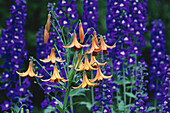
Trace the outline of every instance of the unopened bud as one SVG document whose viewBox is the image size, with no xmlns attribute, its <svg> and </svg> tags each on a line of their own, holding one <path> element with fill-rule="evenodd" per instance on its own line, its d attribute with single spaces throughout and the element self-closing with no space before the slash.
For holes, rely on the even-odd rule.
<svg viewBox="0 0 170 113">
<path fill-rule="evenodd" d="M 79 34 L 80 42 L 83 43 L 84 41 L 84 32 L 81 21 L 79 24 Z"/>
<path fill-rule="evenodd" d="M 49 33 L 46 27 L 45 26 L 44 35 L 44 43 L 48 43 L 47 42 L 49 38 Z"/>
<path fill-rule="evenodd" d="M 49 33 L 50 27 L 51 14 L 48 14 L 48 17 L 45 27 Z"/>
</svg>

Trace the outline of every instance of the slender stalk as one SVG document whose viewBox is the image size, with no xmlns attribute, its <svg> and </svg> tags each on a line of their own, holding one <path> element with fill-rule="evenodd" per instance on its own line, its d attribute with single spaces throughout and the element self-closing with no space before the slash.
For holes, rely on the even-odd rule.
<svg viewBox="0 0 170 113">
<path fill-rule="evenodd" d="M 154 99 L 154 107 L 156 108 L 157 106 L 157 99 Z M 158 80 L 158 79 L 156 79 L 156 90 L 157 92 Z M 155 110 L 156 113 L 156 109 Z"/>
<path fill-rule="evenodd" d="M 91 93 L 92 105 L 94 105 L 94 87 L 91 87 Z M 95 78 L 94 77 L 92 70 L 91 73 L 91 79 Z M 93 113 L 94 113 L 94 112 L 93 111 Z"/>
<path fill-rule="evenodd" d="M 70 105 L 71 113 L 73 113 L 73 103 L 72 98 L 74 97 L 70 96 Z"/>
<path fill-rule="evenodd" d="M 124 113 L 126 113 L 126 89 L 125 78 L 124 65 L 124 61 L 123 64 L 123 89 L 124 95 L 123 93 L 124 99 Z"/>
<path fill-rule="evenodd" d="M 48 71 L 37 61 L 34 57 L 33 60 L 37 62 L 40 66 L 41 67 L 42 67 L 47 74 L 51 76 L 50 72 L 49 74 Z"/>
<path fill-rule="evenodd" d="M 60 38 L 63 44 L 64 46 L 65 44 L 60 34 L 56 28 L 54 24 L 55 23 L 51 23 L 53 27 L 56 31 Z"/>
<path fill-rule="evenodd" d="M 134 79 L 134 74 L 133 76 L 134 72 L 134 68 L 133 71 L 131 78 L 131 91 L 130 91 L 132 94 L 133 87 L 134 83 L 133 85 Z M 131 104 L 132 98 L 130 96 L 129 103 L 130 104 Z"/>
<path fill-rule="evenodd" d="M 118 113 L 120 113 L 119 107 L 118 96 L 118 92 L 116 90 L 116 96 L 117 98 L 116 99 L 118 111 Z M 111 72 L 113 76 L 113 64 L 111 62 Z M 118 82 L 118 77 L 117 80 Z"/>
<path fill-rule="evenodd" d="M 68 76 L 67 73 L 66 68 L 63 62 L 62 63 L 63 67 L 64 65 L 64 70 L 67 78 L 68 80 Z M 62 59 L 62 58 L 56 45 L 54 44 L 55 47 L 57 51 L 60 58 Z"/>
<path fill-rule="evenodd" d="M 64 113 L 65 113 L 66 108 L 69 95 L 71 89 L 71 85 L 73 78 L 75 71 L 74 73 L 74 68 L 72 68 L 72 70 L 70 71 L 72 71 L 70 75 L 70 79 L 69 79 L 67 88 L 66 93 L 64 98 L 63 109 Z"/>
<path fill-rule="evenodd" d="M 65 42 L 65 46 L 66 44 L 65 37 L 61 27 L 58 21 L 58 20 L 55 15 L 53 11 L 50 12 L 53 14 L 53 15 L 59 27 L 62 32 L 62 35 Z M 56 29 L 56 28 L 55 27 L 55 29 Z M 57 29 L 57 31 L 58 31 L 58 30 Z M 61 38 L 61 35 L 60 36 Z"/>
<path fill-rule="evenodd" d="M 21 86 L 21 77 L 19 75 L 19 86 Z"/>
</svg>

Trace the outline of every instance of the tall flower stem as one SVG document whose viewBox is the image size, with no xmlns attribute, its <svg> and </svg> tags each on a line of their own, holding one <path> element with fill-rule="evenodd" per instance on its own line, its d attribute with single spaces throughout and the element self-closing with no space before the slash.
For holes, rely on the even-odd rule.
<svg viewBox="0 0 170 113">
<path fill-rule="evenodd" d="M 63 112 L 65 113 L 65 112 L 67 105 L 69 95 L 71 88 L 72 81 L 76 72 L 75 70 L 74 72 L 75 64 L 70 71 L 68 73 L 69 79 L 67 87 L 66 92 L 64 99 L 63 106 Z M 73 64 L 74 62 L 76 57 L 75 57 L 77 53 L 76 51 L 73 58 Z M 72 103 L 71 105 L 73 105 Z"/>
<path fill-rule="evenodd" d="M 131 90 L 130 88 L 131 91 L 130 92 L 132 93 L 134 82 L 134 74 L 133 76 L 134 72 L 134 68 L 133 71 L 131 78 Z M 130 96 L 129 103 L 130 104 L 131 104 L 132 98 Z"/>
<path fill-rule="evenodd" d="M 124 100 L 124 113 L 126 113 L 126 87 L 125 78 L 124 65 L 124 61 L 123 64 L 123 90 L 124 94 L 123 92 Z"/>
<path fill-rule="evenodd" d="M 66 45 L 66 41 L 65 38 L 64 34 L 60 25 L 57 18 L 56 17 L 53 11 L 51 11 L 51 12 L 55 19 L 59 27 L 62 32 L 63 40 L 64 38 L 63 42 L 65 42 L 65 43 L 62 43 Z M 53 26 L 55 29 L 57 28 Z M 57 29 L 57 31 L 58 31 L 58 30 Z M 60 36 L 61 38 L 61 35 Z"/>
<path fill-rule="evenodd" d="M 21 76 L 19 76 L 19 86 L 21 86 Z"/>
<path fill-rule="evenodd" d="M 154 107 L 156 108 L 157 106 L 157 99 L 154 99 Z M 158 79 L 156 79 L 156 90 L 157 92 L 158 80 Z M 156 109 L 155 110 L 156 113 Z"/>
<path fill-rule="evenodd" d="M 70 78 L 68 82 L 68 87 L 67 85 L 66 93 L 64 98 L 63 109 L 64 113 L 65 113 L 66 108 L 68 100 L 69 94 L 71 89 L 71 85 L 75 72 L 73 67 L 70 71 L 71 71 L 69 78 Z"/>
<path fill-rule="evenodd" d="M 67 79 L 68 77 L 67 73 L 66 68 L 63 62 L 62 63 L 64 67 L 64 69 Z M 62 58 L 56 45 L 54 44 L 55 47 L 57 51 L 60 58 Z"/>
<path fill-rule="evenodd" d="M 73 113 L 73 103 L 72 98 L 74 97 L 70 96 L 70 105 L 71 113 Z"/>
<path fill-rule="evenodd" d="M 91 93 L 92 105 L 94 105 L 94 89 L 95 88 L 91 87 Z M 91 70 L 91 79 L 94 78 L 93 72 Z"/>
</svg>

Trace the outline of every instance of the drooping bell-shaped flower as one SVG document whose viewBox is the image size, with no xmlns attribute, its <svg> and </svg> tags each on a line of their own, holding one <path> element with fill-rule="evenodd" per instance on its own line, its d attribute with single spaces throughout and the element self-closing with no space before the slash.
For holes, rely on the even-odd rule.
<svg viewBox="0 0 170 113">
<path fill-rule="evenodd" d="M 100 63 L 96 60 L 95 55 L 94 57 L 91 53 L 91 58 L 90 65 L 93 65 L 91 66 L 96 68 L 98 66 L 103 66 L 108 62 Z"/>
<path fill-rule="evenodd" d="M 83 79 L 82 84 L 77 87 L 71 87 L 74 89 L 81 88 L 79 87 L 83 88 L 87 88 L 89 87 L 87 86 L 92 87 L 99 84 L 100 83 L 94 83 L 90 82 L 88 78 L 87 77 L 86 71 L 84 72 L 83 73 Z"/>
<path fill-rule="evenodd" d="M 53 70 L 53 74 L 50 79 L 45 80 L 41 79 L 43 81 L 48 81 L 56 83 L 62 81 L 63 82 L 67 82 L 68 80 L 63 79 L 65 78 L 61 78 L 60 74 L 59 74 L 57 66 L 54 66 Z"/>
<path fill-rule="evenodd" d="M 41 59 L 39 60 L 45 63 L 49 62 L 54 63 L 56 63 L 56 61 L 59 62 L 65 62 L 65 60 L 63 60 L 60 58 L 61 59 L 56 58 L 55 53 L 55 48 L 52 48 L 51 51 L 50 55 L 48 55 L 48 58 L 43 60 Z"/>
<path fill-rule="evenodd" d="M 92 53 L 93 56 L 97 56 L 98 50 L 99 48 L 96 43 L 97 43 L 95 38 L 93 36 L 92 41 L 92 45 L 90 49 L 85 53 L 90 54 Z"/>
<path fill-rule="evenodd" d="M 65 48 L 72 48 L 73 46 L 73 51 L 79 51 L 79 49 L 83 47 L 87 47 L 91 45 L 83 45 L 78 42 L 77 38 L 77 34 L 75 32 L 73 35 L 73 39 L 72 43 L 68 46 L 62 46 Z"/>
<path fill-rule="evenodd" d="M 105 76 L 101 71 L 100 66 L 98 66 L 97 71 L 97 73 L 94 79 L 90 79 L 90 82 L 95 82 L 96 80 L 101 81 L 104 79 L 102 78 L 107 79 L 108 79 L 112 77 L 112 75 L 108 76 Z"/>
<path fill-rule="evenodd" d="M 100 51 L 103 51 L 103 55 L 108 54 L 107 48 L 112 48 L 116 47 L 116 43 L 113 44 L 115 45 L 109 46 L 104 42 L 104 40 L 102 36 L 101 35 L 100 40 L 101 44 L 98 50 L 98 54 Z"/>
<path fill-rule="evenodd" d="M 32 69 L 33 65 L 33 62 L 30 61 L 29 64 L 29 66 L 26 72 L 20 73 L 16 71 L 17 74 L 19 74 L 19 76 L 24 77 L 28 76 L 29 77 L 35 77 L 42 78 L 44 76 L 39 76 L 33 72 L 33 67 Z"/>
<path fill-rule="evenodd" d="M 88 61 L 88 57 L 89 56 L 85 55 L 84 64 L 83 63 L 82 64 L 80 60 L 80 64 L 79 69 L 76 69 L 77 67 L 77 65 L 75 69 L 77 71 L 84 71 L 82 70 L 90 71 L 92 68 L 92 70 L 96 70 L 98 68 L 93 68 L 90 64 L 89 59 Z"/>
</svg>

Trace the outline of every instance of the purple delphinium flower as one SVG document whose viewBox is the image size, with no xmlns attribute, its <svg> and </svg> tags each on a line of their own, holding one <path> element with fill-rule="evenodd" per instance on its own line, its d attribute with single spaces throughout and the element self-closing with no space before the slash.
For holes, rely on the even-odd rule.
<svg viewBox="0 0 170 113">
<path fill-rule="evenodd" d="M 5 111 L 9 110 L 12 103 L 13 102 L 5 101 L 4 102 L 4 103 L 0 105 L 1 107 L 1 111 Z"/>
<path fill-rule="evenodd" d="M 98 15 L 97 13 L 98 9 L 97 4 L 97 0 L 84 0 L 83 3 L 83 10 L 82 23 L 84 31 L 85 32 L 87 32 L 88 28 L 93 27 L 96 31 L 97 29 L 97 25 Z M 89 32 L 88 30 L 88 34 L 93 34 L 93 30 L 92 28 Z"/>
<path fill-rule="evenodd" d="M 141 56 L 141 47 L 145 46 L 145 38 L 142 33 L 147 31 L 145 26 L 147 13 L 146 12 L 147 3 L 145 2 L 148 0 L 135 0 L 127 1 L 129 0 L 112 1 L 108 0 L 107 2 L 107 6 L 108 12 L 106 16 L 107 30 L 106 36 L 108 41 L 108 44 L 113 45 L 117 41 L 116 48 L 109 50 L 109 53 L 113 53 L 108 55 L 112 58 L 113 67 L 112 65 L 111 69 L 112 67 L 116 73 L 117 76 L 118 74 L 118 80 L 123 80 L 123 75 L 126 77 L 130 75 L 133 76 L 137 76 L 137 80 L 138 79 L 135 83 L 136 87 L 138 87 L 142 85 L 140 79 L 145 76 L 143 75 L 136 75 L 139 73 L 132 73 L 132 72 L 138 64 L 136 61 L 137 61 L 137 56 Z M 135 91 L 139 91 L 139 88 L 136 88 Z M 133 67 L 133 69 L 131 68 L 129 67 Z M 128 103 L 123 103 L 126 104 Z"/>
<path fill-rule="evenodd" d="M 161 20 L 154 20 L 152 23 L 153 27 L 152 25 L 151 34 L 151 38 L 150 42 L 152 46 L 151 51 L 150 58 L 151 56 L 151 62 L 150 73 L 151 75 L 149 79 L 150 79 L 150 84 L 151 90 L 154 90 L 154 95 L 156 99 L 157 100 L 161 100 L 161 101 L 158 105 L 157 109 L 161 112 L 168 110 L 168 108 L 166 108 L 168 100 L 167 98 L 168 94 L 167 90 L 169 86 L 168 87 L 169 83 L 168 84 L 169 79 L 167 79 L 169 75 L 168 76 L 169 66 L 168 56 L 166 59 L 165 54 L 166 50 L 165 47 L 164 30 L 165 28 Z"/>
<path fill-rule="evenodd" d="M 135 92 L 137 92 L 135 96 L 136 96 L 136 98 L 134 102 L 134 105 L 136 106 L 131 106 L 130 111 L 131 112 L 135 112 L 135 110 L 142 112 L 147 112 L 147 107 L 145 107 L 146 105 L 147 100 L 148 102 L 148 95 L 146 91 L 146 88 L 145 87 L 147 86 L 148 80 L 144 80 L 144 77 L 148 75 L 149 74 L 145 72 L 146 68 L 148 67 L 146 63 L 142 58 L 138 63 L 138 66 L 141 68 L 135 69 L 134 74 L 135 76 L 136 74 L 136 79 L 137 77 L 135 84 L 134 82 L 135 88 L 132 90 Z"/>
<path fill-rule="evenodd" d="M 14 0 L 15 2 L 15 4 L 10 6 L 10 13 L 11 15 L 6 22 L 7 26 L 7 29 L 3 29 L 1 32 L 0 45 L 0 50 L 1 58 L 6 60 L 4 64 L 0 66 L 0 67 L 4 69 L 8 69 L 8 71 L 5 71 L 2 75 L 1 83 L 2 81 L 3 83 L 2 87 L 1 85 L 1 90 L 7 90 L 6 96 L 7 94 L 13 102 L 13 103 L 10 103 L 8 107 L 7 103 L 5 106 L 3 106 L 1 111 L 7 110 L 9 109 L 11 104 L 15 104 L 14 101 L 17 99 L 21 98 L 25 98 L 25 101 L 21 103 L 24 104 L 28 104 L 28 108 L 31 113 L 32 111 L 32 107 L 34 107 L 30 104 L 33 102 L 28 99 L 31 97 L 28 93 L 27 93 L 29 85 L 27 86 L 23 85 L 26 84 L 21 82 L 19 84 L 18 79 L 19 75 L 15 72 L 18 71 L 21 69 L 21 65 L 23 65 L 24 61 L 24 59 L 27 59 L 27 51 L 24 50 L 25 46 L 25 40 L 24 36 L 25 30 L 24 32 L 23 26 L 24 26 L 27 14 L 26 13 L 27 7 L 26 9 L 26 4 L 25 0 Z M 6 103 L 7 101 L 3 102 Z M 21 105 L 17 106 L 20 107 Z"/>
</svg>

